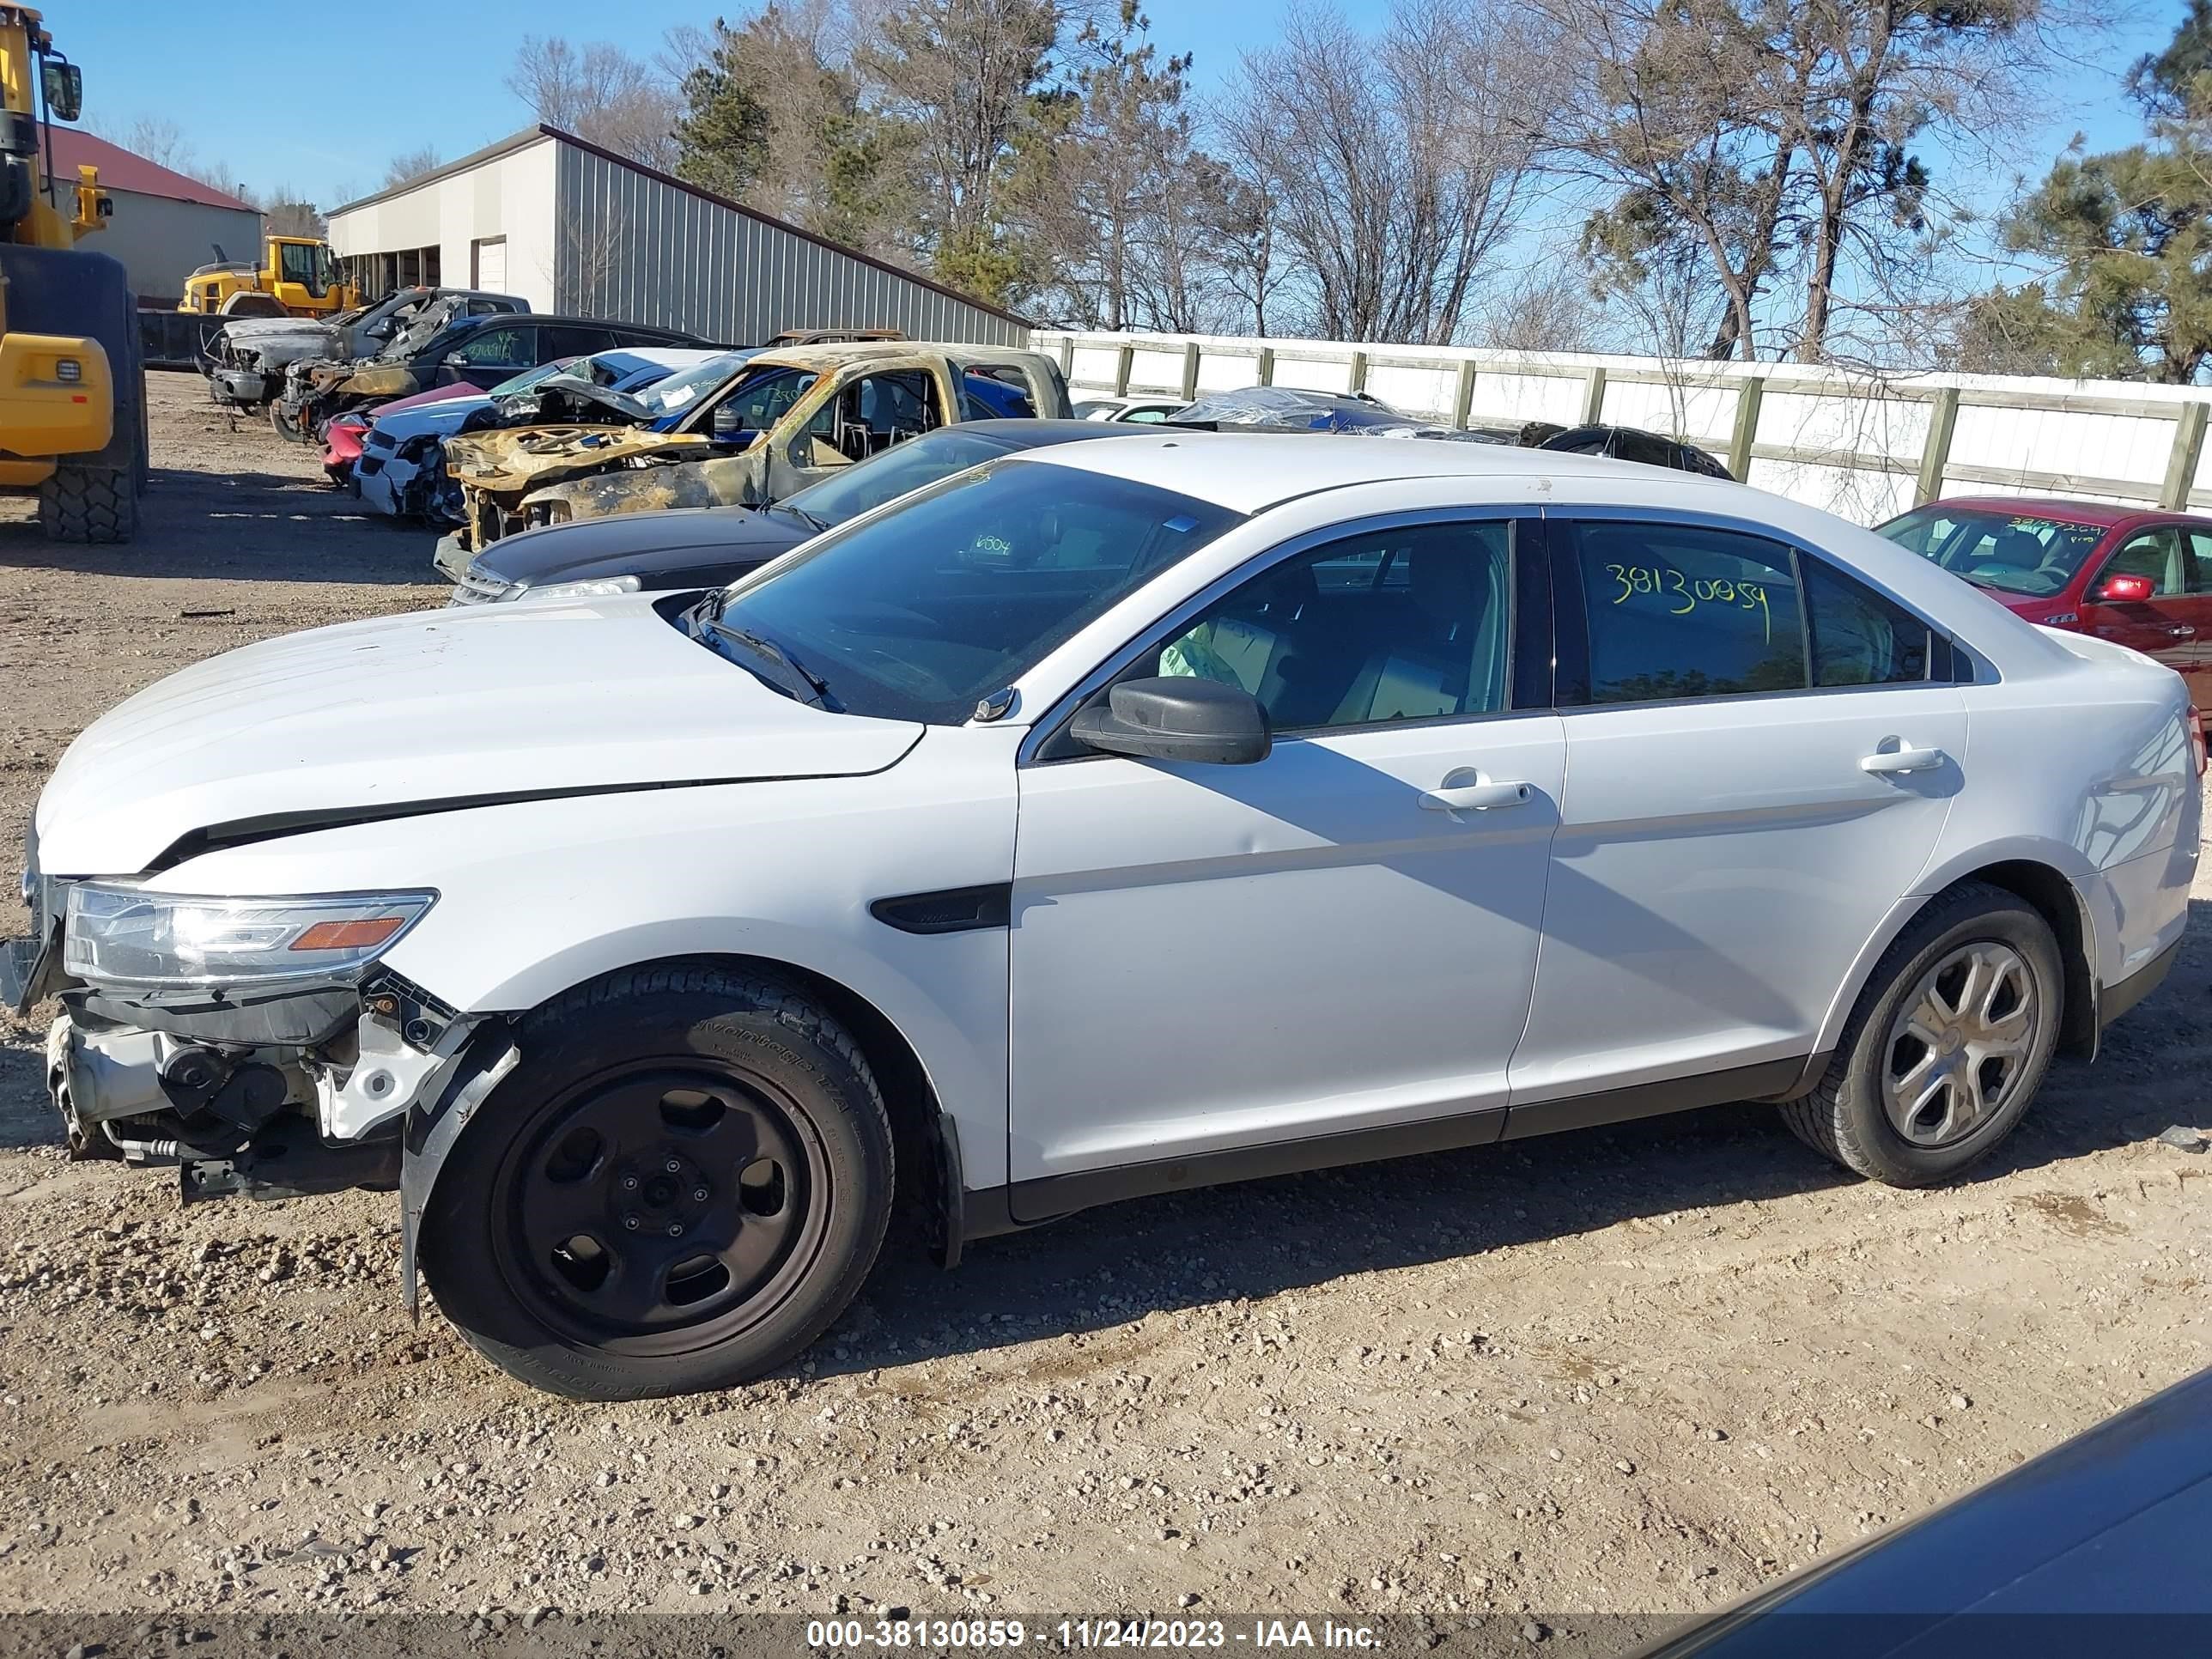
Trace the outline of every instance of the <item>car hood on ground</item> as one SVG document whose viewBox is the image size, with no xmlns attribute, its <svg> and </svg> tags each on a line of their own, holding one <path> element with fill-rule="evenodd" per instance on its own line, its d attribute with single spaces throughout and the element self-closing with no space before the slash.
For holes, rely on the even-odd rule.
<svg viewBox="0 0 2212 1659">
<path fill-rule="evenodd" d="M 39 801 L 36 819 L 41 868 L 60 876 L 121 875 L 143 872 L 196 832 L 248 833 L 392 815 L 439 804 L 684 782 L 860 775 L 892 766 L 921 735 L 919 724 L 833 714 L 793 701 L 686 635 L 642 598 L 419 613 L 358 622 L 271 639 L 198 663 L 137 694 L 87 728 L 67 750 Z"/>
<path fill-rule="evenodd" d="M 475 562 L 480 575 L 538 587 L 557 582 L 635 574 L 647 590 L 674 585 L 654 577 L 715 565 L 758 565 L 799 544 L 816 532 L 794 515 L 732 507 L 667 510 L 541 527 L 497 541 Z"/>
</svg>

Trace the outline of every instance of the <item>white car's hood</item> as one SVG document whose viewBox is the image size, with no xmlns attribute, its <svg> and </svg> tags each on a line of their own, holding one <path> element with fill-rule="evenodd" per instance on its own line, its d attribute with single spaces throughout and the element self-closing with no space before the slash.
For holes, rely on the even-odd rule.
<svg viewBox="0 0 2212 1659">
<path fill-rule="evenodd" d="M 448 436 L 459 429 L 468 416 L 491 406 L 495 400 L 488 396 L 445 399 L 418 408 L 377 416 L 374 422 L 375 429 L 391 439 L 395 446 L 410 439 L 423 435 Z"/>
<path fill-rule="evenodd" d="M 665 621 L 646 599 L 432 611 L 355 623 L 271 639 L 195 665 L 137 694 L 86 729 L 64 753 L 35 813 L 41 869 L 63 877 L 138 873 L 192 831 L 351 813 L 382 816 L 409 805 L 676 782 L 861 775 L 890 767 L 919 739 L 920 725 L 830 714 L 787 698 Z"/>
</svg>

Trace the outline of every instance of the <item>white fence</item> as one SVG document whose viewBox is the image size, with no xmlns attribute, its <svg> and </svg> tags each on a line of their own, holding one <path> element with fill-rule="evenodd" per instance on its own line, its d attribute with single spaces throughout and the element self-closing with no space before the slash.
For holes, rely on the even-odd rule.
<svg viewBox="0 0 2212 1659">
<path fill-rule="evenodd" d="M 1870 524 L 1942 494 L 2045 494 L 2171 507 L 2212 507 L 2204 450 L 2212 389 L 2038 378 L 1933 374 L 1888 378 L 1824 368 L 1237 337 L 1047 332 L 1036 335 L 1037 349 L 1057 356 L 1074 392 L 1184 395 L 1267 384 L 1340 392 L 1362 390 L 1406 413 L 1453 428 L 1512 427 L 1533 419 L 1569 425 L 1599 421 L 1669 433 L 1707 448 L 1747 483 Z"/>
</svg>

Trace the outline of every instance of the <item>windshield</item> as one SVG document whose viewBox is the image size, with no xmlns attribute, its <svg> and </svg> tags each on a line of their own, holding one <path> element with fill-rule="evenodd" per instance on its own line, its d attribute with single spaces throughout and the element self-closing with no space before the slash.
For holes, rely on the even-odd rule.
<svg viewBox="0 0 2212 1659">
<path fill-rule="evenodd" d="M 575 362 L 576 359 L 566 358 L 526 369 L 491 388 L 489 396 L 498 397 L 524 392 L 556 375 Z"/>
<path fill-rule="evenodd" d="M 821 526 L 834 526 L 915 489 L 1006 453 L 1011 446 L 1006 440 L 980 434 L 965 427 L 953 427 L 898 444 L 862 463 L 845 469 L 788 498 L 784 507 Z"/>
<path fill-rule="evenodd" d="M 726 590 L 713 629 L 764 642 L 821 684 L 823 704 L 859 714 L 956 725 L 968 721 L 981 699 L 1012 684 L 1032 665 L 1130 592 L 1218 537 L 1241 516 L 1224 507 L 1089 470 L 1007 459 L 929 486 L 892 511 L 824 537 Z"/>
<path fill-rule="evenodd" d="M 749 350 L 738 350 L 716 356 L 685 369 L 671 374 L 638 395 L 638 403 L 656 420 L 689 409 L 698 398 L 722 385 L 753 353 Z"/>
<path fill-rule="evenodd" d="M 1877 533 L 1976 585 L 2030 597 L 2052 596 L 2065 588 L 2107 532 L 2104 526 L 2071 522 L 2032 514 L 2015 514 L 1992 508 L 1965 508 L 1936 503 L 1911 512 L 1877 527 Z"/>
</svg>

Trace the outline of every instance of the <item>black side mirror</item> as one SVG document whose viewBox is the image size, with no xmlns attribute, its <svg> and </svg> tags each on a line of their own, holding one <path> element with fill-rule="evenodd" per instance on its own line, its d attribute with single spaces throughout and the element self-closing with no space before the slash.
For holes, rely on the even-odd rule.
<svg viewBox="0 0 2212 1659">
<path fill-rule="evenodd" d="M 712 441 L 718 443 L 735 442 L 750 434 L 752 429 L 747 423 L 741 410 L 729 401 L 717 406 L 710 416 L 709 435 Z"/>
<path fill-rule="evenodd" d="M 75 122 L 82 113 L 82 77 L 78 66 L 50 59 L 42 62 L 41 76 L 48 112 L 52 118 L 65 122 Z"/>
<path fill-rule="evenodd" d="M 1255 698 L 1238 687 L 1199 678 L 1164 677 L 1127 681 L 1113 686 L 1106 703 L 1094 702 L 1078 713 L 1070 728 L 1075 739 L 1095 750 L 1139 757 L 1223 764 L 1249 764 L 1265 759 L 1272 750 L 1272 736 L 1267 713 Z"/>
</svg>

